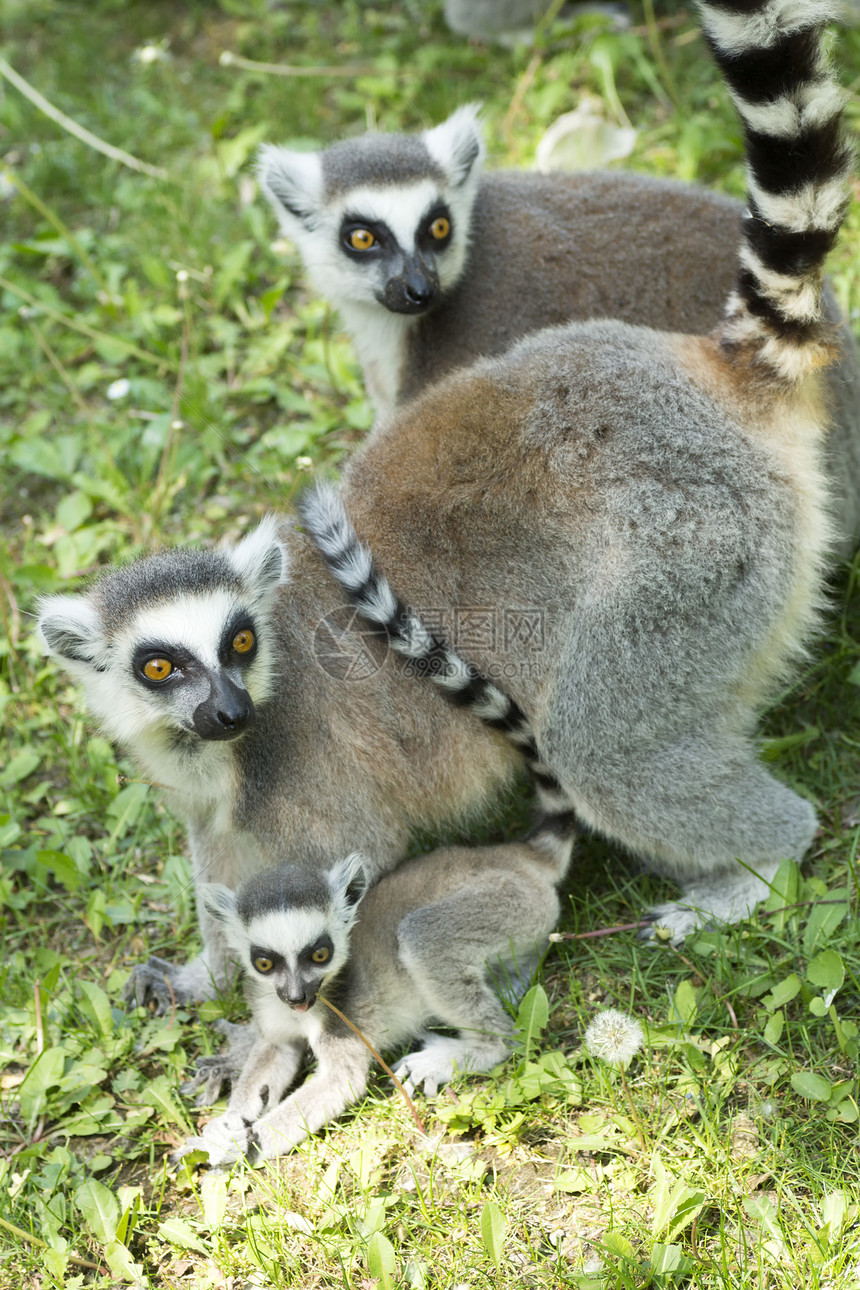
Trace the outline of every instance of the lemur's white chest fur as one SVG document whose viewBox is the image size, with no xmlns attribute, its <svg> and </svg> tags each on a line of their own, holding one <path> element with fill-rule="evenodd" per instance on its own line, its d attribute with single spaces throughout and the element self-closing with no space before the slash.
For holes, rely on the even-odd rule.
<svg viewBox="0 0 860 1290">
<path fill-rule="evenodd" d="M 465 105 L 438 127 L 393 144 L 387 136 L 367 136 L 315 153 L 300 153 L 266 144 L 260 151 L 258 172 L 262 188 L 284 230 L 298 248 L 315 289 L 336 306 L 357 349 L 371 397 L 381 412 L 393 406 L 403 373 L 406 338 L 418 318 L 454 288 L 463 275 L 470 236 L 471 220 L 484 150 L 476 108 Z"/>
<path fill-rule="evenodd" d="M 339 310 L 344 327 L 352 341 L 362 368 L 369 397 L 381 416 L 394 409 L 406 366 L 409 334 L 419 321 L 416 317 L 393 314 L 382 309 L 375 301 L 363 303 L 351 301 L 340 301 Z"/>
<path fill-rule="evenodd" d="M 326 1004 L 319 1002 L 305 1012 L 298 1012 L 284 1004 L 273 992 L 272 994 L 262 994 L 256 999 L 254 1007 L 254 1020 L 261 1037 L 273 1045 L 287 1043 L 304 1042 L 314 1049 L 325 1026 Z"/>
</svg>

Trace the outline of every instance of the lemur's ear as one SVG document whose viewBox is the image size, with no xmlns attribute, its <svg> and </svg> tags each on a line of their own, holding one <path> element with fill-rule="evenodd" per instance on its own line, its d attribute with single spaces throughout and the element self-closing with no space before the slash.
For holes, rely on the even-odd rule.
<svg viewBox="0 0 860 1290">
<path fill-rule="evenodd" d="M 444 122 L 423 134 L 424 142 L 434 160 L 441 166 L 454 187 L 461 187 L 471 175 L 477 175 L 483 162 L 485 151 L 479 104 L 469 104 L 458 109 Z"/>
<path fill-rule="evenodd" d="M 368 875 L 362 855 L 358 852 L 354 852 L 338 862 L 326 873 L 333 896 L 342 901 L 346 910 L 354 911 L 368 889 L 369 883 Z"/>
<path fill-rule="evenodd" d="M 258 597 L 264 596 L 276 586 L 288 580 L 289 561 L 286 547 L 278 534 L 278 523 L 275 515 L 267 515 L 255 529 L 233 548 L 228 550 L 228 558 L 242 579 L 247 582 Z"/>
<path fill-rule="evenodd" d="M 225 885 L 217 883 L 201 884 L 199 897 L 207 911 L 221 923 L 234 920 L 237 916 L 237 902 L 236 893 Z"/>
<path fill-rule="evenodd" d="M 102 656 L 105 646 L 102 622 L 97 610 L 87 597 L 58 594 L 40 598 L 39 606 L 38 633 L 48 652 L 60 662 L 90 666 L 97 670 L 102 670 Z"/>
<path fill-rule="evenodd" d="M 247 936 L 238 914 L 238 905 L 236 893 L 223 884 L 209 883 L 200 885 L 199 900 L 211 916 L 221 924 L 227 942 L 231 949 L 240 953 L 247 947 Z"/>
<path fill-rule="evenodd" d="M 315 152 L 299 152 L 271 144 L 262 144 L 257 153 L 256 174 L 262 190 L 286 232 L 291 233 L 294 221 L 311 231 L 316 225 L 323 194 L 322 165 L 319 154 Z"/>
</svg>

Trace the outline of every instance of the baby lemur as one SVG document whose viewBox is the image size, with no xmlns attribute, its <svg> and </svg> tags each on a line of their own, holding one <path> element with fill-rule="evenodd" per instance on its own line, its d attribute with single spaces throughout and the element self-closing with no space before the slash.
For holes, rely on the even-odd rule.
<svg viewBox="0 0 860 1290">
<path fill-rule="evenodd" d="M 382 423 L 349 462 L 342 494 L 322 492 L 305 507 L 305 532 L 269 522 L 230 553 L 170 553 L 114 573 L 87 595 L 46 600 L 40 628 L 54 656 L 82 681 L 104 727 L 163 785 L 189 828 L 196 882 L 218 881 L 234 888 L 255 870 L 286 860 L 324 868 L 356 848 L 372 859 L 371 882 L 402 860 L 413 827 L 435 827 L 485 805 L 522 763 L 508 728 L 492 728 L 496 706 L 473 673 L 498 681 L 525 717 L 537 757 L 582 819 L 680 881 L 683 892 L 656 912 L 677 941 L 700 922 L 741 919 L 761 896 L 782 857 L 801 858 L 816 830 L 813 807 L 771 776 L 755 756 L 754 719 L 814 627 L 828 530 L 822 475 L 826 419 L 820 374 L 836 351 L 821 305 L 821 267 L 841 220 L 850 155 L 841 135 L 838 93 L 822 54 L 821 28 L 833 12 L 826 0 L 751 0 L 742 11 L 721 2 L 701 5 L 704 23 L 748 131 L 751 205 L 726 321 L 708 337 L 664 333 L 607 320 L 538 331 L 504 355 L 456 372 Z M 220 924 L 202 910 L 202 958 L 179 969 L 158 961 L 136 970 L 130 992 L 169 1006 L 166 973 L 177 1000 L 208 994 L 224 982 L 230 957 Z M 450 667 L 459 709 L 413 675 L 415 659 L 388 650 L 385 629 L 423 654 L 422 620 L 439 624 L 472 670 Z"/>
<path fill-rule="evenodd" d="M 623 171 L 545 175 L 507 170 L 480 174 L 485 150 L 475 107 L 463 107 L 439 126 L 414 136 L 374 134 L 339 142 L 318 153 L 300 153 L 272 145 L 261 147 L 258 163 L 259 182 L 281 225 L 302 255 L 312 286 L 337 308 L 361 361 L 367 388 L 379 412 L 387 413 L 460 366 L 502 352 L 539 327 L 607 317 L 664 330 L 704 335 L 717 325 L 735 281 L 743 204 L 694 186 Z M 829 289 L 824 304 L 840 350 L 824 379 L 830 423 L 825 460 L 838 555 L 849 555 L 860 532 L 860 362 L 856 342 Z"/>
<path fill-rule="evenodd" d="M 288 1151 L 363 1096 L 371 1063 L 369 1049 L 323 1001 L 329 998 L 377 1050 L 388 1051 L 419 1035 L 423 1044 L 398 1062 L 397 1074 L 432 1095 L 457 1072 L 488 1071 L 507 1057 L 513 1025 L 492 985 L 520 994 L 559 915 L 556 887 L 568 867 L 574 830 L 572 816 L 548 818 L 523 843 L 475 848 L 452 847 L 410 860 L 368 889 L 364 865 L 357 854 L 325 870 L 287 864 L 256 874 L 235 893 L 223 885 L 203 885 L 200 895 L 211 916 L 219 922 L 243 972 L 256 1035 L 223 1115 L 208 1123 L 201 1137 L 190 1139 L 184 1150 L 204 1149 L 214 1166 L 245 1156 L 265 1159 Z M 284 1101 L 280 1101 L 295 1078 L 306 1046 L 311 1047 L 318 1069 Z M 432 1022 L 458 1031 L 456 1038 L 432 1034 L 426 1030 Z"/>
</svg>

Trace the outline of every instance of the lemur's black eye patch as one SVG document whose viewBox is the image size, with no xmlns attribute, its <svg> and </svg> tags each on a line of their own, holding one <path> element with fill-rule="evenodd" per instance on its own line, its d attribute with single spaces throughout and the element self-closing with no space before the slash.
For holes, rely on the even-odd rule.
<svg viewBox="0 0 860 1290">
<path fill-rule="evenodd" d="M 446 203 L 437 203 L 424 213 L 415 238 L 419 247 L 426 251 L 439 252 L 447 246 L 451 239 L 454 227 L 451 213 Z"/>
<path fill-rule="evenodd" d="M 299 960 L 316 967 L 321 966 L 329 962 L 333 955 L 334 947 L 333 941 L 327 934 L 323 934 L 314 942 L 304 948 L 299 956 Z"/>
<path fill-rule="evenodd" d="M 356 261 L 388 251 L 397 246 L 397 240 L 384 222 L 364 219 L 359 214 L 345 216 L 341 224 L 340 239 L 343 249 Z"/>
<path fill-rule="evenodd" d="M 273 950 L 258 946 L 250 946 L 250 961 L 255 970 L 262 975 L 269 975 L 277 968 L 283 965 L 283 957 Z"/>
<path fill-rule="evenodd" d="M 239 610 L 227 623 L 222 634 L 219 649 L 219 661 L 224 665 L 240 663 L 244 665 L 251 662 L 257 654 L 259 642 L 259 635 L 253 618 L 248 612 Z"/>
<path fill-rule="evenodd" d="M 136 648 L 131 660 L 132 670 L 137 680 L 149 689 L 156 690 L 164 686 L 166 682 L 174 682 L 186 676 L 197 665 L 197 659 L 186 649 L 155 641 L 142 644 Z"/>
</svg>

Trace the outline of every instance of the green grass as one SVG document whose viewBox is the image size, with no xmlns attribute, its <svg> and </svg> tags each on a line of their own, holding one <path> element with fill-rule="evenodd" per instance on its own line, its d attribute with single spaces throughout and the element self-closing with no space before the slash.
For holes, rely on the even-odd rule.
<svg viewBox="0 0 860 1290">
<path fill-rule="evenodd" d="M 614 34 L 595 18 L 543 32 L 536 49 L 488 50 L 449 37 L 437 4 L 147 3 L 6 0 L 4 57 L 59 108 L 104 139 L 169 172 L 161 182 L 116 165 L 52 124 L 10 85 L 0 89 L 1 182 L 0 478 L 0 709 L 5 737 L 0 787 L 2 933 L 0 1286 L 360 1286 L 547 1286 L 848 1287 L 860 1285 L 856 1024 L 860 979 L 856 888 L 860 801 L 860 565 L 839 575 L 826 628 L 796 683 L 765 721 L 764 755 L 819 808 L 823 828 L 801 874 L 787 865 L 767 906 L 749 926 L 699 936 L 681 950 L 644 948 L 628 934 L 557 942 L 540 975 L 549 1008 L 534 1042 L 494 1078 L 465 1081 L 422 1109 L 431 1142 L 419 1141 L 406 1110 L 382 1076 L 341 1124 L 273 1167 L 218 1176 L 169 1174 L 165 1157 L 196 1121 L 177 1090 L 194 1057 L 218 1042 L 210 1022 L 241 1009 L 232 998 L 157 1022 L 118 1006 L 127 968 L 150 951 L 185 957 L 194 950 L 194 914 L 180 830 L 144 784 L 117 785 L 118 771 L 135 778 L 81 714 L 80 695 L 41 658 L 31 633 L 34 599 L 141 545 L 239 534 L 267 507 L 286 505 L 309 471 L 338 464 L 371 423 L 355 360 L 324 306 L 307 292 L 294 254 L 274 248 L 275 230 L 249 179 L 249 160 L 259 139 L 329 141 L 372 125 L 410 130 L 440 120 L 461 102 L 485 102 L 493 165 L 529 165 L 542 130 L 586 90 L 609 106 L 616 94 L 640 134 L 630 166 L 743 191 L 739 130 L 688 14 L 658 9 L 658 29 Z M 632 921 L 667 889 L 595 840 L 581 845 L 561 927 L 573 935 Z M 582 1050 L 584 1026 L 603 1006 L 621 1007 L 644 1022 L 647 1042 L 624 1076 Z M 287 79 L 218 64 L 222 49 L 259 61 L 362 65 L 357 78 Z M 860 220 L 855 209 L 831 268 L 844 307 L 860 309 Z M 860 33 L 843 32 L 837 49 L 857 124 Z M 147 64 L 133 55 L 152 41 L 168 55 Z"/>
</svg>

